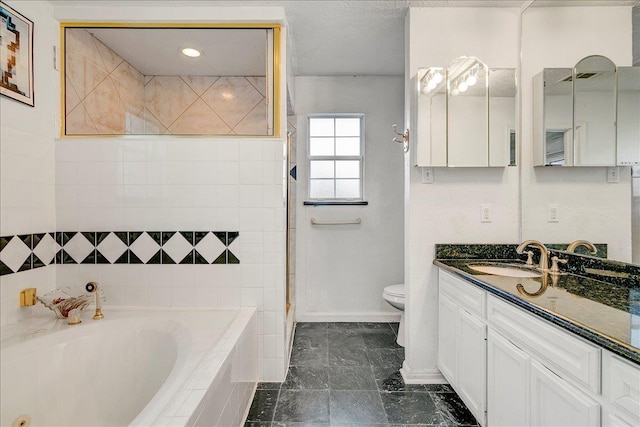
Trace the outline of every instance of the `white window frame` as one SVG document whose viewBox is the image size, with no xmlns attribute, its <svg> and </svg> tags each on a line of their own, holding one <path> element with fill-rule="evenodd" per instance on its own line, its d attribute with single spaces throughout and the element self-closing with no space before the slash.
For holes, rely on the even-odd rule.
<svg viewBox="0 0 640 427">
<path fill-rule="evenodd" d="M 337 203 L 352 202 L 363 202 L 365 199 L 364 173 L 365 169 L 365 117 L 364 113 L 332 113 L 330 114 L 311 114 L 307 116 L 307 188 L 308 200 L 312 202 L 333 202 Z M 356 118 L 360 119 L 360 155 L 356 156 L 333 155 L 331 156 L 311 156 L 310 152 L 311 138 L 310 132 L 311 128 L 310 124 L 312 119 L 327 119 L 329 118 L 333 119 L 348 118 Z M 356 198 L 315 198 L 311 197 L 311 162 L 315 160 L 328 160 L 332 161 L 349 160 L 355 160 L 359 161 L 359 179 L 360 197 Z M 336 178 L 334 173 L 334 195 L 335 189 Z M 335 128 L 334 130 L 334 139 L 335 137 Z"/>
</svg>

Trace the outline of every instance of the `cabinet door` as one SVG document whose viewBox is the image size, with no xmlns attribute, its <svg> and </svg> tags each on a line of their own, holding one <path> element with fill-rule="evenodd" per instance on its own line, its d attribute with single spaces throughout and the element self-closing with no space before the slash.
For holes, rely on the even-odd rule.
<svg viewBox="0 0 640 427">
<path fill-rule="evenodd" d="M 531 365 L 531 426 L 550 426 L 557 427 L 566 426 L 587 427 L 600 425 L 600 409 L 599 404 L 582 393 L 576 388 L 533 359 Z"/>
<path fill-rule="evenodd" d="M 502 426 L 509 427 L 529 425 L 530 357 L 504 337 L 490 329 L 487 342 L 488 350 L 487 394 L 488 399 L 487 408 L 487 425 L 497 427 Z"/>
<path fill-rule="evenodd" d="M 480 319 L 459 307 L 458 314 L 456 343 L 457 359 L 457 391 L 462 399 L 481 425 L 485 425 L 486 393 L 486 324 Z"/>
<path fill-rule="evenodd" d="M 456 330 L 457 306 L 445 294 L 439 293 L 439 314 L 438 367 L 443 375 L 449 382 L 450 384 L 455 385 L 456 379 Z"/>
</svg>

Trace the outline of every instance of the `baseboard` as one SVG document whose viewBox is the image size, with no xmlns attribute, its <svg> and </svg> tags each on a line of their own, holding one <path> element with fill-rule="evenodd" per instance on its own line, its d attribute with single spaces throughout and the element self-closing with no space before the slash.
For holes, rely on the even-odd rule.
<svg viewBox="0 0 640 427">
<path fill-rule="evenodd" d="M 296 315 L 296 321 L 299 322 L 400 322 L 400 313 L 379 312 L 363 313 L 312 313 L 302 314 L 298 312 Z"/>
<path fill-rule="evenodd" d="M 439 370 L 435 368 L 431 369 L 418 370 L 412 369 L 405 360 L 403 363 L 403 367 L 400 369 L 403 379 L 406 384 L 446 384 L 449 382 L 444 377 Z"/>
</svg>

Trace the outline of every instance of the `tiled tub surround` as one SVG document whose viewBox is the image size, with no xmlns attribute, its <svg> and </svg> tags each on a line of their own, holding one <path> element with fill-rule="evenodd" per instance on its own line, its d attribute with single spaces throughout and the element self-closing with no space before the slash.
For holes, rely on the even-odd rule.
<svg viewBox="0 0 640 427">
<path fill-rule="evenodd" d="M 640 275 L 634 275 L 628 272 L 624 280 L 610 280 L 601 275 L 599 280 L 569 273 L 557 276 L 545 275 L 539 278 L 522 278 L 502 277 L 478 272 L 470 269 L 469 265 L 480 262 L 480 259 L 435 259 L 434 264 L 536 315 L 599 345 L 629 360 L 640 363 L 640 351 L 637 334 L 640 327 Z M 584 257 L 558 252 L 562 257 L 569 255 L 572 259 L 568 262 L 577 261 L 573 258 L 585 258 L 584 262 L 588 265 L 595 262 L 592 257 Z M 529 293 L 534 294 L 543 289 L 543 294 L 529 296 L 517 290 L 518 283 Z M 513 259 L 492 259 L 488 261 L 505 261 L 522 264 L 523 260 Z M 637 266 L 628 266 L 629 270 L 637 271 Z M 601 266 L 606 265 L 605 261 L 599 261 Z"/>
<path fill-rule="evenodd" d="M 15 273 L 52 264 L 239 264 L 239 259 L 232 251 L 237 244 L 239 232 L 215 231 L 171 231 L 113 232 L 65 232 L 30 234 L 17 236 L 0 236 L 0 275 Z"/>
<path fill-rule="evenodd" d="M 240 425 L 250 403 L 257 379 L 256 309 L 252 308 L 231 310 L 111 310 L 103 320 L 93 322 L 89 313 L 83 312 L 83 324 L 71 326 L 47 313 L 2 328 L 2 425 L 11 425 L 14 419 L 21 414 L 29 414 L 35 423 L 50 425 L 123 425 L 168 426 L 223 426 Z M 31 373 L 42 380 L 37 387 L 24 379 L 21 368 L 25 363 L 32 367 Z M 76 350 L 59 353 L 56 349 L 61 345 Z M 101 360 L 100 369 L 95 372 L 95 360 Z M 34 400 L 41 404 L 32 407 Z M 40 400 L 41 394 L 49 397 Z M 123 393 L 123 389 L 134 393 Z"/>
<path fill-rule="evenodd" d="M 66 29 L 66 135 L 174 134 L 219 135 L 268 135 L 266 77 L 259 76 L 146 76 L 141 73 L 85 29 Z"/>
</svg>

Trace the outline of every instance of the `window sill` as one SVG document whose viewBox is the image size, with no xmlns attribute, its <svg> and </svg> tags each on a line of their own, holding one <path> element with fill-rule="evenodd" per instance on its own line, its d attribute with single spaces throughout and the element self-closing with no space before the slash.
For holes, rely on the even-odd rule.
<svg viewBox="0 0 640 427">
<path fill-rule="evenodd" d="M 304 201 L 303 204 L 305 206 L 367 206 L 369 201 L 316 201 L 310 200 L 312 201 Z"/>
</svg>

